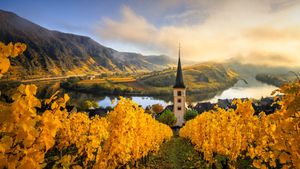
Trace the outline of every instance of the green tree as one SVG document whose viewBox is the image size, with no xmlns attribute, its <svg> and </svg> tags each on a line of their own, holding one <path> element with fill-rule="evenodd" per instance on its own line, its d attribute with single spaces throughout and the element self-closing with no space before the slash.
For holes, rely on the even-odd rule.
<svg viewBox="0 0 300 169">
<path fill-rule="evenodd" d="M 80 108 L 80 109 L 85 110 L 87 110 L 93 108 L 98 108 L 99 106 L 97 102 L 95 101 L 87 100 L 83 102 Z"/>
<path fill-rule="evenodd" d="M 78 77 L 69 77 L 67 80 L 68 83 L 73 84 L 74 84 L 80 81 L 80 78 Z"/>
<path fill-rule="evenodd" d="M 176 123 L 177 120 L 173 112 L 169 110 L 167 110 L 163 112 L 157 119 L 158 121 L 167 125 L 172 126 Z"/>
<path fill-rule="evenodd" d="M 191 119 L 195 118 L 198 114 L 198 112 L 197 111 L 193 109 L 188 109 L 190 110 L 187 110 L 184 116 L 185 121 L 191 120 Z"/>
<path fill-rule="evenodd" d="M 113 109 L 113 107 L 109 106 L 108 106 L 105 108 L 109 111 L 112 111 Z"/>
</svg>

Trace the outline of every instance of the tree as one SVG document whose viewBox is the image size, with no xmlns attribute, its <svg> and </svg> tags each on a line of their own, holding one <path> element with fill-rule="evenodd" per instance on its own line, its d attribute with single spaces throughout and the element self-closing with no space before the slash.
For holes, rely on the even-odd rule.
<svg viewBox="0 0 300 169">
<path fill-rule="evenodd" d="M 83 110 L 87 110 L 93 108 L 98 108 L 99 106 L 97 102 L 95 101 L 93 101 L 87 100 L 83 102 L 80 108 Z"/>
<path fill-rule="evenodd" d="M 189 111 L 188 109 L 184 116 L 185 121 L 191 120 L 191 119 L 195 118 L 198 114 L 198 112 L 197 111 L 193 109 L 189 109 Z"/>
<path fill-rule="evenodd" d="M 173 126 L 176 122 L 177 120 L 174 114 L 171 110 L 167 110 L 165 111 L 159 116 L 157 120 L 160 122 L 170 126 Z"/>
<path fill-rule="evenodd" d="M 80 81 L 80 78 L 78 77 L 69 77 L 67 80 L 68 83 L 73 84 L 74 84 Z"/>
<path fill-rule="evenodd" d="M 108 106 L 105 108 L 109 111 L 112 111 L 114 108 L 110 106 Z"/>
<path fill-rule="evenodd" d="M 156 104 L 152 105 L 152 108 L 151 108 L 153 112 L 157 114 L 162 112 L 164 108 L 163 107 L 161 104 Z"/>
</svg>

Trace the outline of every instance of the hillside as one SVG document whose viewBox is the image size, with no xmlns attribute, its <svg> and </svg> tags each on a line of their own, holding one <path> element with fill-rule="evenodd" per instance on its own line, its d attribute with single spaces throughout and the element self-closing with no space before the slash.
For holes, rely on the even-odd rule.
<svg viewBox="0 0 300 169">
<path fill-rule="evenodd" d="M 132 77 L 98 78 L 91 80 L 81 80 L 73 82 L 71 81 L 62 84 L 62 87 L 68 90 L 72 90 L 81 92 L 86 93 L 90 93 L 98 95 L 147 95 L 166 96 L 170 96 L 172 92 L 172 88 L 174 84 L 176 71 L 173 67 L 162 71 L 157 71 L 145 74 Z M 237 82 L 238 76 L 235 72 L 230 69 L 226 68 L 221 64 L 209 63 L 203 63 L 192 66 L 184 67 L 183 72 L 184 80 L 187 87 L 187 91 L 191 93 L 195 93 L 197 97 L 208 98 L 214 96 L 218 92 L 222 91 L 232 86 Z"/>
<path fill-rule="evenodd" d="M 152 63 L 156 65 L 164 66 L 166 65 L 170 66 L 170 67 L 178 65 L 177 64 L 177 59 L 172 58 L 165 55 L 148 55 L 145 59 L 151 63 Z"/>
<path fill-rule="evenodd" d="M 210 63 L 202 63 L 191 66 L 185 67 L 184 66 L 183 71 L 185 83 L 189 90 L 195 92 L 204 89 L 209 89 L 207 88 L 213 89 L 217 89 L 223 86 L 230 84 L 234 84 L 238 75 L 235 72 L 228 68 L 225 68 L 222 64 Z M 144 83 L 151 86 L 156 87 L 172 87 L 174 84 L 176 73 L 176 69 L 170 69 L 156 73 L 151 74 L 140 79 Z"/>
<path fill-rule="evenodd" d="M 155 70 L 161 70 L 168 67 L 164 65 L 172 65 L 172 59 L 167 57 L 151 56 L 148 57 L 141 54 L 134 53 L 120 52 L 110 48 L 101 45 L 92 39 L 88 37 L 48 30 L 23 18 L 20 17 L 13 13 L 0 10 L 0 41 L 5 43 L 14 42 L 22 42 L 27 44 L 27 50 L 20 56 L 11 60 L 12 64 L 10 71 L 4 78 L 14 78 L 25 79 L 29 77 L 72 75 L 76 75 L 92 73 L 115 72 L 147 72 Z M 164 62 L 160 62 L 162 58 Z"/>
<path fill-rule="evenodd" d="M 246 79 L 246 80 L 249 84 L 253 83 L 254 85 L 256 80 L 265 83 L 275 86 L 280 87 L 282 84 L 293 81 L 297 79 L 296 74 L 299 74 L 300 70 L 300 67 L 292 67 L 276 66 L 264 65 L 244 64 L 238 61 L 231 61 L 229 60 L 224 63 L 221 64 L 223 64 L 225 68 L 229 68 L 238 73 L 241 79 Z"/>
<path fill-rule="evenodd" d="M 233 70 L 239 74 L 242 78 L 249 76 L 254 77 L 258 74 L 275 74 L 280 75 L 278 74 L 287 75 L 294 75 L 290 73 L 290 71 L 299 72 L 300 72 L 300 67 L 291 67 L 277 66 L 263 65 L 245 64 L 238 61 L 232 60 L 227 60 L 226 62 L 222 63 L 226 68 L 229 68 Z"/>
<path fill-rule="evenodd" d="M 291 82 L 297 80 L 299 81 L 299 75 L 293 74 L 297 72 L 295 72 L 291 73 L 290 71 L 289 73 L 281 74 L 272 74 L 264 73 L 258 74 L 255 76 L 256 80 L 278 87 L 282 86 L 283 84 Z"/>
</svg>

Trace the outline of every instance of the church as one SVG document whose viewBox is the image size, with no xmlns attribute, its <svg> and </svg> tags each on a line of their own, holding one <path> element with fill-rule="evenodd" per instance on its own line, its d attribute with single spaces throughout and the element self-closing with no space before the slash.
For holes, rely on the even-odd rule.
<svg viewBox="0 0 300 169">
<path fill-rule="evenodd" d="M 173 99 L 174 97 L 173 104 L 174 102 L 173 108 L 173 112 L 177 119 L 175 126 L 181 126 L 185 123 L 184 119 L 184 115 L 186 111 L 185 105 L 186 101 L 186 87 L 184 84 L 183 74 L 182 72 L 180 56 L 180 47 L 179 45 L 178 58 L 179 56 L 178 61 L 177 72 L 176 77 L 175 84 L 173 87 Z"/>
</svg>

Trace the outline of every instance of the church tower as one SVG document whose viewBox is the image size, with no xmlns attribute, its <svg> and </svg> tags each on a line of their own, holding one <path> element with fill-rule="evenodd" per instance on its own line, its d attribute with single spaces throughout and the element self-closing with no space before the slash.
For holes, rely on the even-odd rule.
<svg viewBox="0 0 300 169">
<path fill-rule="evenodd" d="M 186 88 L 184 84 L 182 71 L 180 57 L 180 44 L 179 46 L 179 51 L 178 55 L 179 55 L 177 71 L 175 84 L 173 87 L 173 92 L 174 102 L 173 112 L 175 115 L 177 119 L 176 126 L 182 126 L 184 122 L 185 107 L 186 97 Z"/>
</svg>

